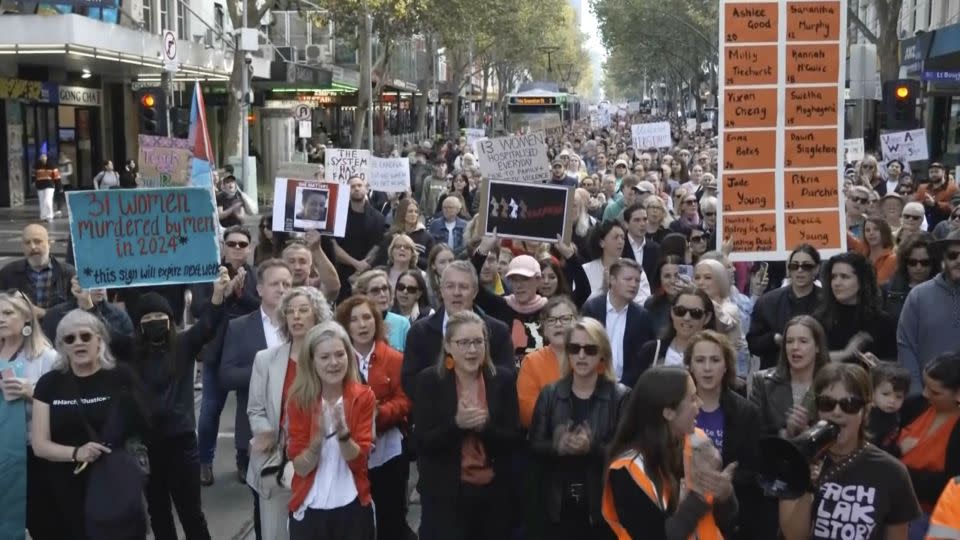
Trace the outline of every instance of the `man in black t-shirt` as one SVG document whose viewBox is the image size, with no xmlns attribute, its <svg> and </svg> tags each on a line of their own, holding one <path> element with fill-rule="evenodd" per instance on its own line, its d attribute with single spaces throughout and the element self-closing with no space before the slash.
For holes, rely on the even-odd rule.
<svg viewBox="0 0 960 540">
<path fill-rule="evenodd" d="M 243 225 L 243 221 L 245 216 L 243 200 L 240 194 L 237 184 L 237 180 L 232 174 L 224 178 L 222 182 L 222 191 L 218 193 L 216 198 L 218 215 L 221 225 L 226 228 L 238 225 Z"/>
<path fill-rule="evenodd" d="M 363 179 L 355 176 L 349 179 L 350 201 L 344 238 L 337 238 L 335 248 L 337 268 L 341 283 L 340 300 L 349 297 L 351 292 L 348 278 L 355 273 L 362 272 L 372 267 L 366 258 L 373 247 L 378 245 L 383 240 L 385 225 L 384 216 L 367 202 L 367 190 Z"/>
</svg>

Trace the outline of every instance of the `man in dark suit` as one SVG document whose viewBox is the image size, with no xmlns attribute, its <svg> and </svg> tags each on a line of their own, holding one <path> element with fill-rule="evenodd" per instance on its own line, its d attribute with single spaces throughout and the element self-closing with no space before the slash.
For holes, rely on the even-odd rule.
<svg viewBox="0 0 960 540">
<path fill-rule="evenodd" d="M 449 314 L 474 309 L 474 301 L 479 289 L 477 272 L 468 261 L 454 261 L 444 270 L 440 284 L 443 307 L 431 316 L 415 322 L 408 332 L 406 342 L 401 375 L 403 388 L 407 395 L 413 397 L 416 393 L 417 377 L 424 369 L 434 366 L 440 360 L 444 331 Z M 515 372 L 515 364 L 513 347 L 508 327 L 502 322 L 478 312 L 486 323 L 488 331 L 488 342 L 492 359 L 497 366 Z"/>
<path fill-rule="evenodd" d="M 658 243 L 646 240 L 647 214 L 645 207 L 642 203 L 635 203 L 624 210 L 623 219 L 627 229 L 627 236 L 622 253 L 623 258 L 632 259 L 639 263 L 645 272 L 650 283 L 659 282 L 659 276 L 654 276 L 661 251 Z"/>
<path fill-rule="evenodd" d="M 642 269 L 634 259 L 621 258 L 609 268 L 609 289 L 607 294 L 590 299 L 583 305 L 582 312 L 583 316 L 593 318 L 604 324 L 611 343 L 614 370 L 619 381 L 631 388 L 641 374 L 637 355 L 642 345 L 656 337 L 654 323 L 647 311 L 633 301 L 639 288 Z"/>
</svg>

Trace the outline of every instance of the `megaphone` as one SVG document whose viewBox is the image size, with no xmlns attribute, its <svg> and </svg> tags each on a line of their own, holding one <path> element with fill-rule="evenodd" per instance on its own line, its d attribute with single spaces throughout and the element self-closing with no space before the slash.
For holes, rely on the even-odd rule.
<svg viewBox="0 0 960 540">
<path fill-rule="evenodd" d="M 790 499 L 799 497 L 810 490 L 810 465 L 819 460 L 836 441 L 841 428 L 835 424 L 822 419 L 798 436 L 789 440 L 777 437 L 768 437 L 760 440 L 759 447 L 761 462 L 759 468 L 758 480 L 765 494 L 770 497 Z"/>
</svg>

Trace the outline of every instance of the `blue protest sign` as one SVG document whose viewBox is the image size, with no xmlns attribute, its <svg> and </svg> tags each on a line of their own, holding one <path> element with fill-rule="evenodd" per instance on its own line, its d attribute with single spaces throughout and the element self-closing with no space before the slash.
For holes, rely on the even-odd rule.
<svg viewBox="0 0 960 540">
<path fill-rule="evenodd" d="M 208 282 L 216 279 L 220 262 L 216 209 L 210 189 L 200 187 L 175 187 L 173 188 L 104 190 L 67 193 L 70 216 L 70 230 L 80 285 L 84 288 L 113 288 L 144 285 Z"/>
</svg>

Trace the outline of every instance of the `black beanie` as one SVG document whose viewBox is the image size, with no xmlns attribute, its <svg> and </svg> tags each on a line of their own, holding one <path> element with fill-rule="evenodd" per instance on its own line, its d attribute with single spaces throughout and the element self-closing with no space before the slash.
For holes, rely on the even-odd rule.
<svg viewBox="0 0 960 540">
<path fill-rule="evenodd" d="M 138 325 L 144 315 L 156 312 L 165 313 L 173 322 L 174 318 L 173 311 L 168 301 L 161 295 L 154 292 L 150 292 L 141 296 L 137 302 L 137 314 L 134 323 Z"/>
</svg>

